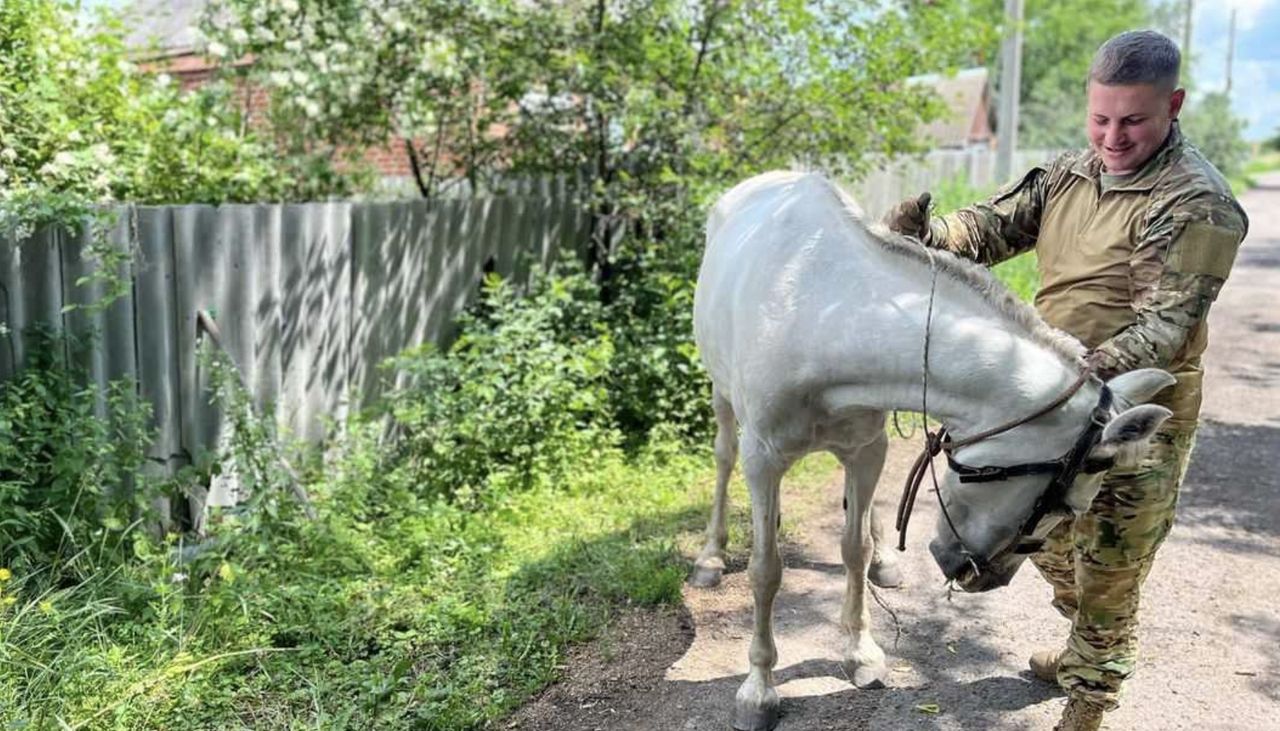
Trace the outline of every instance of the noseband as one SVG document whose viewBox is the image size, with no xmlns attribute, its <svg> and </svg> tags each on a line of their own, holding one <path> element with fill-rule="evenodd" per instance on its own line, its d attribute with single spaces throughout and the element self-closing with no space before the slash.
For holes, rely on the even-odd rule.
<svg viewBox="0 0 1280 731">
<path fill-rule="evenodd" d="M 998 482 L 1016 477 L 1047 474 L 1053 476 L 1046 489 L 1038 498 L 1030 514 L 1020 527 L 1013 549 L 1014 553 L 1035 553 L 1044 542 L 1032 536 L 1046 515 L 1068 512 L 1065 497 L 1078 475 L 1104 472 L 1113 466 L 1115 460 L 1090 458 L 1089 454 L 1099 442 L 1109 417 L 1113 399 L 1110 389 L 1103 384 L 1098 402 L 1091 413 L 1089 422 L 1070 450 L 1057 459 L 1004 466 L 977 467 L 961 463 L 954 456 L 955 451 L 1011 430 L 1045 415 L 1066 403 L 1093 375 L 1087 369 L 1071 386 L 1052 402 L 1033 414 L 961 440 L 953 439 L 945 428 L 926 433 L 926 444 L 909 473 L 897 513 L 896 529 L 899 533 L 898 550 L 905 550 L 906 533 L 916 496 L 926 473 L 931 473 L 943 515 L 952 533 L 973 562 L 984 563 L 978 554 L 970 550 L 951 518 L 938 490 L 936 474 L 933 470 L 933 457 L 945 452 L 949 467 L 962 483 Z"/>
<path fill-rule="evenodd" d="M 980 573 L 988 567 L 990 560 L 971 550 L 957 529 L 942 499 L 933 465 L 934 457 L 945 452 L 949 466 L 962 483 L 996 482 L 1022 476 L 1052 474 L 1050 484 L 1039 497 L 1011 545 L 1011 552 L 1020 554 L 1035 553 L 1045 542 L 1033 536 L 1041 521 L 1048 515 L 1069 512 L 1064 499 L 1078 475 L 1103 473 L 1114 465 L 1114 458 L 1092 459 L 1088 455 L 1099 442 L 1109 417 L 1113 399 L 1110 389 L 1103 383 L 1098 402 L 1092 410 L 1089 422 L 1070 450 L 1057 459 L 1004 466 L 975 467 L 961 463 L 954 456 L 955 451 L 1009 431 L 1050 413 L 1068 402 L 1095 374 L 1087 367 L 1066 390 L 1051 402 L 1030 415 L 959 440 L 952 439 L 945 426 L 934 432 L 928 431 L 928 361 L 933 303 L 936 287 L 937 270 L 932 251 L 926 247 L 933 273 L 925 330 L 922 411 L 925 428 L 925 445 L 909 473 L 898 508 L 895 526 L 899 534 L 898 550 L 905 551 L 906 532 L 917 494 L 926 472 L 930 474 L 943 516 L 969 562 Z"/>
</svg>

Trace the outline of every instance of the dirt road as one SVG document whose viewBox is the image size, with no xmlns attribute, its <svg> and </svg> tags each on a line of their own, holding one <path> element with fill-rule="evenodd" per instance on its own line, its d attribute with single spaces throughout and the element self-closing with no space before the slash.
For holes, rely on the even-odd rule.
<svg viewBox="0 0 1280 731">
<path fill-rule="evenodd" d="M 1143 731 L 1280 729 L 1280 309 L 1273 301 L 1280 288 L 1280 174 L 1273 174 L 1242 198 L 1253 224 L 1230 281 L 1212 312 L 1206 400 L 1194 459 L 1181 495 L 1177 522 L 1147 582 L 1142 610 L 1141 665 L 1119 710 L 1108 715 L 1105 729 Z M 1049 589 L 1028 565 L 1006 589 L 980 595 L 948 595 L 925 548 L 936 508 L 922 496 L 905 560 L 906 587 L 880 592 L 902 625 L 896 643 L 894 622 L 880 606 L 873 609 L 878 639 L 889 655 L 888 688 L 858 691 L 847 682 L 839 664 L 840 634 L 836 623 L 844 577 L 837 544 L 842 519 L 838 481 L 834 481 L 788 551 L 783 587 L 776 602 L 779 690 L 784 700 L 780 731 L 842 729 L 1051 729 L 1064 702 L 1055 689 L 1031 679 L 1024 667 L 1031 651 L 1061 644 L 1068 626 L 1048 605 Z M 751 613 L 747 576 L 739 567 L 716 590 L 685 590 L 686 609 L 670 613 L 637 613 L 623 618 L 604 639 L 575 651 L 564 678 L 509 721 L 508 728 L 680 730 L 727 729 L 733 695 L 745 672 Z M 916 445 L 894 442 L 877 499 L 890 508 Z"/>
</svg>

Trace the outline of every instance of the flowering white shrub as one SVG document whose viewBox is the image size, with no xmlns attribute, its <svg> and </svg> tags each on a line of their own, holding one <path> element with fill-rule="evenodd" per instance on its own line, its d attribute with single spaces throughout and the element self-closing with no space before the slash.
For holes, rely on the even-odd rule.
<svg viewBox="0 0 1280 731">
<path fill-rule="evenodd" d="M 0 49 L 0 92 L 0 231 L 23 236 L 40 223 L 80 221 L 100 203 L 123 200 L 150 203 L 273 199 L 289 189 L 289 179 L 275 167 L 271 149 L 242 126 L 229 87 L 216 85 L 194 94 L 182 94 L 169 76 L 139 69 L 122 40 L 123 28 L 109 16 L 86 22 L 76 3 L 68 0 L 6 0 L 0 4 Z"/>
</svg>

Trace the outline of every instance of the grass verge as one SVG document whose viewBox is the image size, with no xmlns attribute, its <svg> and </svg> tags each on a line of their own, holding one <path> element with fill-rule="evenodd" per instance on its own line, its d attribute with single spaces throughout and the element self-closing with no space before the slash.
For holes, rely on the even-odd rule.
<svg viewBox="0 0 1280 731">
<path fill-rule="evenodd" d="M 481 510 L 466 511 L 443 502 L 370 500 L 370 485 L 389 481 L 364 447 L 352 450 L 329 471 L 330 479 L 312 485 L 323 514 L 318 523 L 217 560 L 216 565 L 177 564 L 162 550 L 111 576 L 89 574 L 77 585 L 32 594 L 39 577 L 13 577 L 5 589 L 16 600 L 0 617 L 0 728 L 147 729 L 183 728 L 468 729 L 487 727 L 557 676 L 568 644 L 591 638 L 618 606 L 675 604 L 706 517 L 714 474 L 709 450 L 690 450 L 662 442 L 635 457 L 607 447 L 560 482 L 505 496 Z M 828 456 L 808 459 L 788 476 L 794 490 L 829 484 L 835 464 Z M 732 547 L 745 551 L 748 502 L 741 484 L 734 482 Z"/>
</svg>

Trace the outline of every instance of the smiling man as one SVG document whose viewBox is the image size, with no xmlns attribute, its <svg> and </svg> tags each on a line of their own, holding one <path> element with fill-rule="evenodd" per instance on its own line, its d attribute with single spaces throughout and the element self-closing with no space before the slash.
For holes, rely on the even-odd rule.
<svg viewBox="0 0 1280 731">
<path fill-rule="evenodd" d="M 928 194 L 901 203 L 884 218 L 887 226 L 927 244 L 991 265 L 1033 248 L 1037 252 L 1042 284 L 1034 303 L 1045 321 L 1079 338 L 1089 349 L 1088 362 L 1103 379 L 1137 368 L 1160 367 L 1175 375 L 1178 383 L 1156 400 L 1175 414 L 1152 439 L 1150 452 L 1139 465 L 1110 470 L 1090 510 L 1073 521 L 1063 521 L 1032 561 L 1053 587 L 1053 604 L 1072 624 L 1065 646 L 1033 654 L 1030 667 L 1038 677 L 1059 683 L 1070 695 L 1057 731 L 1098 730 L 1104 712 L 1116 706 L 1121 685 L 1135 670 L 1139 590 L 1173 521 L 1178 490 L 1190 455 L 1201 399 L 1201 356 L 1207 344 L 1206 314 L 1228 275 L 1248 221 L 1222 176 L 1180 133 L 1177 121 L 1186 93 L 1178 87 L 1180 52 L 1169 39 L 1154 31 L 1132 31 L 1111 38 L 1096 52 L 1086 84 L 1088 150 L 1067 154 L 1032 170 L 989 200 L 938 218 L 928 216 Z"/>
</svg>

